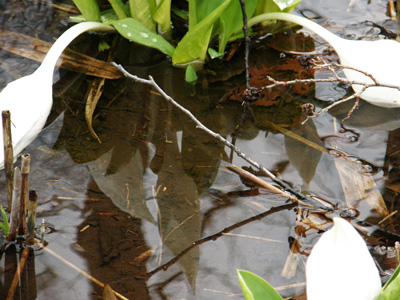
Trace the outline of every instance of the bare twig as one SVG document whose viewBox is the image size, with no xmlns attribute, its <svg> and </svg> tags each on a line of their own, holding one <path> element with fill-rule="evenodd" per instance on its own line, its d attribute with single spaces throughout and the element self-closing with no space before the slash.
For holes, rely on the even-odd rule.
<svg viewBox="0 0 400 300">
<path fill-rule="evenodd" d="M 328 205 L 326 202 L 322 203 L 315 201 L 315 199 L 307 195 L 304 195 L 298 192 L 286 183 L 278 178 L 268 170 L 264 167 L 249 157 L 244 153 L 237 147 L 224 138 L 219 134 L 214 132 L 205 126 L 188 110 L 175 101 L 175 100 L 165 93 L 163 89 L 160 88 L 151 76 L 149 76 L 149 79 L 144 79 L 137 76 L 133 75 L 128 72 L 120 65 L 113 63 L 125 76 L 137 82 L 151 86 L 153 88 L 160 93 L 160 95 L 170 103 L 176 107 L 187 116 L 194 122 L 197 128 L 205 132 L 224 144 L 226 146 L 234 151 L 238 156 L 246 161 L 252 165 L 256 168 L 262 171 L 267 176 L 272 179 L 275 183 L 282 187 L 285 191 L 290 193 L 295 196 L 301 201 L 307 204 L 310 204 L 314 206 L 314 208 L 318 208 L 322 209 L 326 211 L 334 211 L 335 209 L 332 205 Z"/>
<path fill-rule="evenodd" d="M 310 62 L 314 69 L 328 69 L 334 77 L 322 79 L 297 79 L 286 81 L 282 81 L 276 80 L 270 76 L 266 76 L 268 80 L 272 82 L 272 83 L 261 88 L 260 90 L 268 90 L 278 86 L 285 86 L 297 84 L 322 83 L 339 82 L 350 85 L 357 85 L 361 86 L 361 90 L 343 99 L 334 102 L 328 106 L 309 116 L 301 123 L 303 124 L 312 118 L 316 118 L 338 105 L 353 99 L 357 99 L 355 103 L 345 119 L 349 118 L 356 108 L 358 107 L 359 99 L 364 91 L 368 88 L 373 87 L 382 87 L 400 90 L 400 86 L 380 82 L 371 74 L 361 70 L 351 67 L 338 64 L 333 62 L 329 63 L 320 57 L 310 61 Z M 334 67 L 356 71 L 370 78 L 373 82 L 368 83 L 350 80 L 339 76 L 335 70 Z"/>
<path fill-rule="evenodd" d="M 176 263 L 180 258 L 194 248 L 199 246 L 209 241 L 214 241 L 235 229 L 239 228 L 250 223 L 264 218 L 277 212 L 285 210 L 289 210 L 297 206 L 295 202 L 290 204 L 286 204 L 278 207 L 273 207 L 267 211 L 264 212 L 249 218 L 230 226 L 225 228 L 217 233 L 214 234 L 201 239 L 194 242 L 188 247 L 183 250 L 176 256 L 166 263 L 147 273 L 145 276 L 149 278 L 155 274 L 162 270 L 166 271 L 169 267 Z"/>
<path fill-rule="evenodd" d="M 247 18 L 245 4 L 244 0 L 239 0 L 241 6 L 243 22 L 243 28 L 245 47 L 245 60 L 244 58 L 245 64 L 245 69 L 246 85 L 246 89 L 250 89 L 250 83 L 249 64 L 248 60 L 249 56 L 249 48 L 250 40 L 248 35 Z"/>
</svg>

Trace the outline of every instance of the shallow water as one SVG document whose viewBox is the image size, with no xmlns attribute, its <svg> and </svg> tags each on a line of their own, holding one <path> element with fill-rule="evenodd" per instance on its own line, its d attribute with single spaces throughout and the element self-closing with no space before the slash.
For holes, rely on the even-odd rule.
<svg viewBox="0 0 400 300">
<path fill-rule="evenodd" d="M 55 227 L 45 237 L 48 248 L 70 263 L 111 287 L 129 299 L 243 299 L 236 274 L 237 269 L 249 270 L 263 277 L 285 296 L 301 295 L 305 288 L 304 266 L 311 247 L 318 239 L 321 229 L 330 227 L 326 221 L 334 214 L 313 214 L 308 210 L 298 208 L 279 196 L 263 190 L 255 191 L 244 185 L 238 176 L 225 168 L 229 158 L 229 150 L 206 134 L 199 131 L 189 119 L 147 88 L 129 80 L 107 81 L 102 98 L 95 113 L 94 128 L 102 142 L 98 143 L 90 134 L 84 119 L 84 96 L 89 78 L 60 70 L 56 75 L 54 108 L 48 126 L 26 150 L 32 157 L 30 188 L 37 191 L 39 198 L 37 222 L 45 219 L 48 227 Z M 349 88 L 332 84 L 319 84 L 301 89 L 292 88 L 278 91 L 279 99 L 286 105 L 253 106 L 254 122 L 247 117 L 235 143 L 242 151 L 290 184 L 297 190 L 324 198 L 342 207 L 346 207 L 345 182 L 352 179 L 354 187 L 361 181 L 365 183 L 364 195 L 358 196 L 359 188 L 354 188 L 354 199 L 347 199 L 359 212 L 358 222 L 366 220 L 374 224 L 381 219 L 379 191 L 384 195 L 390 213 L 396 208 L 396 200 L 390 192 L 396 192 L 396 146 L 394 142 L 399 124 L 398 109 L 382 109 L 361 101 L 360 108 L 341 126 L 341 122 L 353 104 L 346 103 L 299 128 L 302 104 L 310 101 L 318 107 L 326 106 L 329 100 L 339 99 L 349 92 Z M 131 73 L 144 77 L 151 74 L 160 86 L 208 127 L 229 139 L 243 111 L 238 101 L 226 101 L 226 95 L 244 83 L 240 55 L 228 64 L 211 67 L 224 69 L 223 81 L 211 76 L 202 77 L 196 88 L 183 83 L 183 71 L 171 68 L 170 63 L 154 51 L 145 51 L 123 42 L 116 60 L 122 62 Z M 101 288 L 48 251 L 36 250 L 34 259 L 35 281 L 27 285 L 29 291 L 19 290 L 18 299 L 37 293 L 36 299 L 98 299 L 102 292 Z M 397 25 L 394 21 L 387 21 L 385 2 L 356 1 L 350 9 L 347 2 L 305 1 L 296 9 L 309 15 L 311 8 L 323 18 L 317 21 L 339 35 L 355 39 L 376 38 L 380 33 L 364 21 L 372 21 L 394 31 Z M 7 6 L 2 23 L 4 28 L 28 34 L 34 29 L 42 39 L 50 40 L 48 30 L 58 14 L 47 6 L 30 3 L 29 9 L 22 11 L 16 6 Z M 266 70 L 280 76 L 292 76 L 290 71 L 282 72 L 281 64 L 298 71 L 297 58 L 267 48 L 268 37 L 252 49 L 253 74 L 262 77 Z M 0 50 L 2 80 L 8 82 L 18 72 L 28 75 L 38 64 Z M 271 122 L 304 137 L 316 145 L 347 154 L 348 158 L 319 151 L 271 129 Z M 153 272 L 195 242 L 221 232 L 226 228 L 225 232 L 195 247 L 164 271 Z M 330 59 L 337 59 L 328 46 L 318 39 L 311 51 Z M 1 285 L 8 290 L 8 261 L 16 255 L 7 252 L 3 257 Z M 391 238 L 369 237 L 370 246 L 392 245 Z M 271 213 L 244 224 L 239 223 L 271 209 Z M 234 155 L 232 164 L 247 167 L 246 162 Z M 306 219 L 321 225 L 317 229 L 299 222 Z M 367 227 L 365 232 L 368 237 L 376 227 Z M 57 25 L 54 35 L 63 31 L 63 25 Z M 388 176 L 393 187 L 385 188 Z M 359 198 L 370 199 L 373 204 L 367 204 Z M 325 72 L 318 72 L 315 77 L 327 76 Z M 396 224 L 386 228 L 396 232 Z M 289 250 L 297 247 L 300 253 Z"/>
</svg>

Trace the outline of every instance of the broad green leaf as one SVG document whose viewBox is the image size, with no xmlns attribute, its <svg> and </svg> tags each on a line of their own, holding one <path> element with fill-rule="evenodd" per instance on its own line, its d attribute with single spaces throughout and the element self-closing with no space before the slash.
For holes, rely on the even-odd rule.
<svg viewBox="0 0 400 300">
<path fill-rule="evenodd" d="M 393 300 L 398 299 L 398 298 L 400 294 L 400 275 L 399 277 L 400 269 L 400 265 L 399 265 L 389 280 L 382 289 L 380 293 L 375 299 L 376 300 Z"/>
<path fill-rule="evenodd" d="M 197 0 L 189 0 L 189 30 L 191 29 L 201 21 L 211 14 L 214 10 L 222 4 L 223 4 L 224 0 L 215 0 L 211 1 Z"/>
<path fill-rule="evenodd" d="M 111 20 L 117 20 L 119 19 L 114 10 L 112 9 L 107 9 L 109 10 L 102 11 L 101 14 L 101 18 L 102 22 L 105 22 Z"/>
<path fill-rule="evenodd" d="M 221 15 L 220 19 L 219 38 L 219 52 L 222 53 L 224 52 L 226 45 L 231 36 L 236 32 L 240 30 L 243 26 L 243 19 L 241 6 L 239 1 L 235 0 L 236 1 L 232 1 Z M 246 9 L 246 13 L 249 19 L 253 14 L 256 8 L 258 0 L 246 0 L 245 3 Z"/>
<path fill-rule="evenodd" d="M 186 67 L 185 77 L 185 81 L 189 83 L 194 83 L 196 82 L 198 77 L 196 72 L 192 66 L 190 65 L 188 65 L 187 69 Z"/>
<path fill-rule="evenodd" d="M 120 20 L 112 20 L 105 23 L 113 25 L 120 34 L 127 39 L 134 42 L 150 47 L 154 48 L 170 56 L 172 56 L 174 52 L 174 47 L 160 35 L 157 34 L 151 31 L 145 26 L 138 21 L 132 18 L 128 18 Z"/>
<path fill-rule="evenodd" d="M 275 12 L 280 12 L 279 6 L 272 0 L 259 0 L 257 6 L 255 13 L 255 15 L 258 15 L 266 13 Z"/>
<path fill-rule="evenodd" d="M 260 277 L 248 271 L 239 270 L 237 271 L 240 284 L 242 288 L 243 294 L 246 300 L 284 300 L 276 291 L 276 290 L 263 279 Z"/>
<path fill-rule="evenodd" d="M 132 17 L 140 22 L 153 32 L 156 32 L 156 24 L 153 19 L 152 17 L 152 13 L 155 9 L 155 4 L 153 0 L 133 0 L 129 2 L 131 15 Z"/>
<path fill-rule="evenodd" d="M 128 17 L 129 15 L 128 11 L 125 6 L 122 0 L 108 0 L 110 3 L 112 7 L 119 19 L 124 19 Z"/>
<path fill-rule="evenodd" d="M 164 32 L 169 32 L 171 29 L 171 17 L 170 13 L 171 9 L 171 0 L 161 0 L 161 1 L 158 5 L 153 14 L 153 20 L 157 22 L 161 26 L 161 30 Z"/>
<path fill-rule="evenodd" d="M 215 0 L 211 1 L 198 1 L 196 2 L 197 6 L 197 14 L 198 20 L 199 22 L 206 18 L 208 16 L 216 9 L 226 1 L 224 0 Z"/>
<path fill-rule="evenodd" d="M 302 1 L 300 0 L 259 0 L 255 14 L 255 15 L 264 14 L 262 13 L 281 12 L 289 12 Z"/>
<path fill-rule="evenodd" d="M 192 63 L 200 63 L 204 62 L 206 55 L 208 46 L 210 39 L 213 26 L 225 9 L 229 4 L 231 0 L 226 0 L 226 1 L 214 10 L 214 11 L 192 28 L 187 33 L 178 44 L 173 54 L 172 59 L 173 65 L 178 66 L 185 66 Z"/>
<path fill-rule="evenodd" d="M 198 18 L 197 9 L 197 1 L 199 0 L 188 0 L 188 10 L 189 26 L 189 30 L 195 26 L 199 22 Z"/>
<path fill-rule="evenodd" d="M 101 20 L 100 17 L 100 12 L 99 7 L 96 0 L 73 0 L 74 3 L 77 7 L 84 17 L 86 21 L 94 21 L 98 22 Z"/>
</svg>

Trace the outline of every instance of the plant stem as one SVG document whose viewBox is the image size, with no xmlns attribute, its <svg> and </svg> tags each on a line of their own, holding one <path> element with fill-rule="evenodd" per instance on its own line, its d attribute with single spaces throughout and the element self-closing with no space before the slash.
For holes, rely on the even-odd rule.
<svg viewBox="0 0 400 300">
<path fill-rule="evenodd" d="M 21 167 L 21 183 L 20 204 L 20 218 L 19 227 L 18 231 L 19 235 L 24 235 L 26 230 L 26 208 L 28 192 L 29 173 L 30 171 L 30 155 L 28 154 L 24 154 L 23 156 L 22 154 Z"/>
<path fill-rule="evenodd" d="M 10 111 L 6 110 L 2 112 L 3 135 L 4 155 L 4 164 L 6 177 L 7 197 L 8 201 L 8 205 L 7 212 L 11 212 L 12 203 L 13 187 L 14 168 L 13 167 L 14 160 L 13 155 L 13 147 L 12 143 L 11 130 Z"/>
<path fill-rule="evenodd" d="M 35 191 L 30 191 L 29 194 L 28 214 L 27 229 L 27 243 L 28 245 L 32 245 L 36 242 L 34 241 L 35 235 L 34 231 L 35 229 L 36 218 L 37 200 L 37 195 Z"/>
<path fill-rule="evenodd" d="M 13 241 L 15 238 L 17 228 L 18 224 L 18 220 L 19 202 L 20 198 L 21 176 L 21 172 L 20 170 L 17 166 L 14 171 L 14 188 L 12 202 L 12 207 L 10 221 L 10 225 L 8 239 L 9 242 Z"/>
</svg>

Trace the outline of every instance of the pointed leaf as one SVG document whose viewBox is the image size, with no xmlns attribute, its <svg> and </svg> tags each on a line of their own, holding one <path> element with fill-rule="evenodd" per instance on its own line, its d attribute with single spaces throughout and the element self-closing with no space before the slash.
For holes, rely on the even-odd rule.
<svg viewBox="0 0 400 300">
<path fill-rule="evenodd" d="M 243 19 L 241 6 L 239 1 L 231 1 L 231 2 L 226 9 L 222 14 L 220 18 L 219 44 L 219 52 L 224 52 L 227 43 L 230 37 L 236 32 L 240 30 L 243 26 Z M 246 6 L 246 13 L 249 19 L 253 15 L 257 5 L 257 0 L 248 0 L 245 2 Z"/>
<path fill-rule="evenodd" d="M 150 47 L 154 48 L 170 56 L 172 56 L 174 52 L 174 47 L 160 35 L 157 34 L 151 31 L 145 26 L 138 21 L 132 18 L 125 18 L 127 19 L 109 21 L 106 23 L 113 25 L 122 36 L 131 41 Z"/>
<path fill-rule="evenodd" d="M 198 77 L 196 72 L 192 66 L 190 65 L 189 65 L 186 70 L 185 77 L 185 81 L 189 83 L 195 83 Z"/>
<path fill-rule="evenodd" d="M 237 271 L 240 284 L 242 288 L 243 293 L 246 300 L 284 300 L 276 291 L 272 286 L 268 284 L 265 280 L 258 276 L 248 271 L 239 270 Z"/>
<path fill-rule="evenodd" d="M 377 300 L 388 300 L 397 299 L 399 294 L 400 294 L 400 275 L 399 277 L 400 269 L 400 265 L 399 265 L 389 280 L 385 285 L 378 296 L 374 299 Z"/>
<path fill-rule="evenodd" d="M 172 61 L 175 66 L 183 66 L 192 63 L 197 62 L 202 63 L 205 59 L 212 30 L 214 24 L 218 19 L 222 13 L 229 4 L 231 0 L 227 0 L 217 8 L 210 14 L 204 19 L 192 28 L 188 32 L 179 43 L 176 48 L 172 57 Z"/>
<path fill-rule="evenodd" d="M 112 7 L 119 19 L 123 19 L 128 17 L 128 11 L 125 6 L 123 2 L 120 0 L 108 0 L 110 3 Z"/>
<path fill-rule="evenodd" d="M 162 0 L 157 7 L 153 15 L 153 19 L 159 24 L 161 25 L 161 29 L 163 32 L 167 32 L 171 30 L 171 19 L 170 15 L 171 9 L 171 0 Z"/>
<path fill-rule="evenodd" d="M 135 1 L 129 1 L 131 16 L 147 27 L 150 31 L 155 32 L 156 32 L 156 24 L 153 19 L 152 16 L 152 11 L 155 10 L 155 6 L 154 1 L 150 0 L 137 0 Z"/>
</svg>

